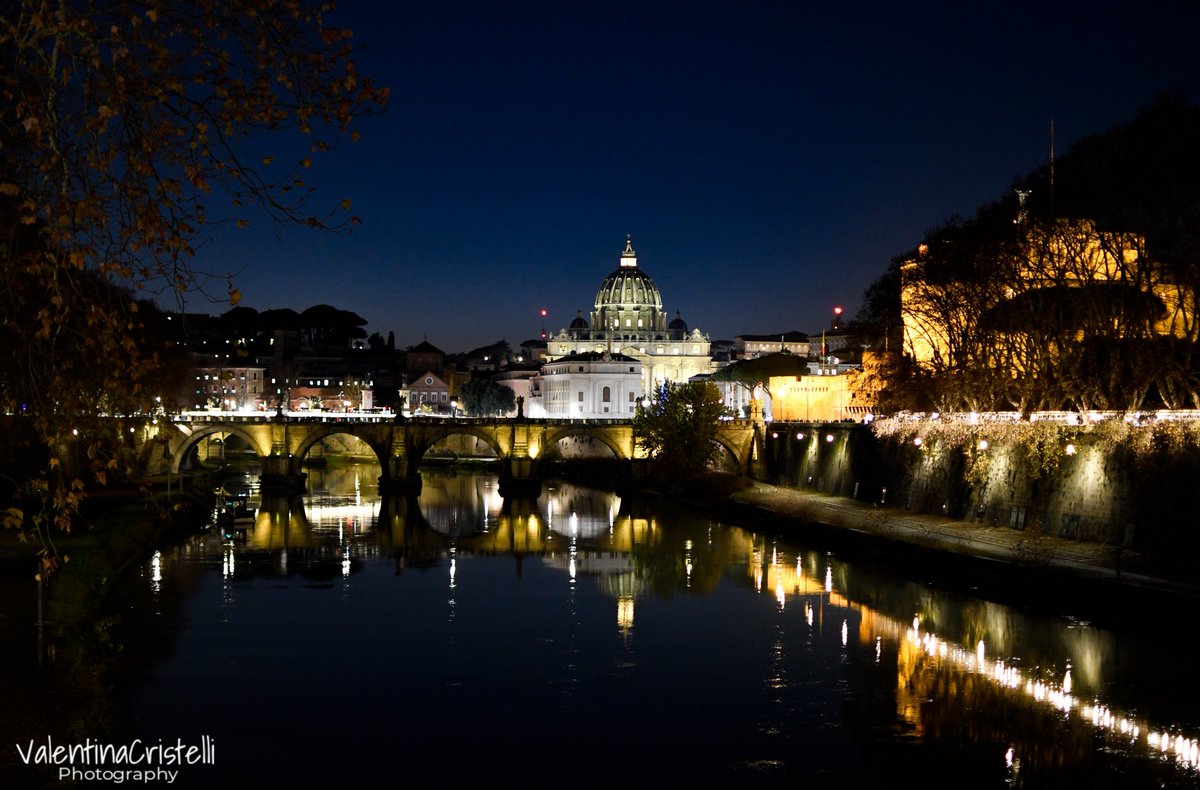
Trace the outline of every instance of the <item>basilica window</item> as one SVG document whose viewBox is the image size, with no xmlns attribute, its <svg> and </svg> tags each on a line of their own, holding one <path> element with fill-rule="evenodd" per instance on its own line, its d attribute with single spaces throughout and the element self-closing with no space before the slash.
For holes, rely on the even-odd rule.
<svg viewBox="0 0 1200 790">
<path fill-rule="evenodd" d="M 610 387 L 606 386 L 602 388 L 602 402 L 607 403 L 611 401 L 611 392 Z"/>
</svg>

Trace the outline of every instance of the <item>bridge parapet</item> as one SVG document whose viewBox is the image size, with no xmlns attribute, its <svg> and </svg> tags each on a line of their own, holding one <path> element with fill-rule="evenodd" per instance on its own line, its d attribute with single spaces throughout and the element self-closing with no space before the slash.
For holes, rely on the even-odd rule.
<svg viewBox="0 0 1200 790">
<path fill-rule="evenodd" d="M 562 440 L 580 436 L 590 437 L 609 447 L 618 460 L 632 462 L 646 457 L 636 441 L 630 419 L 533 419 L 529 418 L 421 417 L 398 419 L 393 415 L 374 413 L 311 412 L 293 413 L 196 411 L 182 413 L 171 422 L 175 432 L 169 436 L 172 471 L 176 472 L 193 447 L 214 434 L 239 435 L 259 457 L 263 467 L 263 484 L 292 491 L 304 478 L 301 466 L 310 449 L 326 436 L 343 433 L 359 438 L 373 448 L 382 469 L 381 485 L 406 491 L 419 490 L 419 465 L 427 452 L 450 435 L 472 435 L 493 449 L 511 479 L 531 483 L 521 489 L 527 492 L 538 477 L 538 465 Z M 742 473 L 747 471 L 756 454 L 755 435 L 761 436 L 761 424 L 752 420 L 731 420 L 721 423 L 717 439 L 731 454 Z"/>
</svg>

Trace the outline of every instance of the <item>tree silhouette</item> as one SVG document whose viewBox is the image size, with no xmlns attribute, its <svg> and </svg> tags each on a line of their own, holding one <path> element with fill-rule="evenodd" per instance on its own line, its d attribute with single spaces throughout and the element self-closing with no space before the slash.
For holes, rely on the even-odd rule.
<svg viewBox="0 0 1200 790">
<path fill-rule="evenodd" d="M 96 4 L 79 0 L 24 0 L 0 6 L 0 200 L 0 301 L 30 314 L 27 321 L 4 317 L 5 341 L 17 350 L 5 358 L 4 377 L 21 377 L 22 408 L 49 450 L 52 481 L 62 449 L 84 419 L 104 414 L 106 398 L 81 391 L 69 357 L 93 358 L 110 367 L 106 395 L 120 391 L 137 397 L 142 415 L 153 409 L 161 366 L 153 351 L 140 347 L 136 300 L 92 298 L 92 283 L 100 282 L 181 295 L 207 288 L 214 277 L 191 266 L 197 240 L 212 222 L 248 223 L 252 209 L 278 221 L 335 229 L 355 224 L 347 199 L 332 211 L 312 212 L 304 174 L 316 158 L 340 139 L 357 137 L 352 122 L 382 105 L 387 93 L 357 72 L 347 32 L 326 25 L 326 7 L 299 0 L 190 0 Z M 52 520 L 69 527 L 76 483 L 50 487 L 48 502 Z M 297 155 L 284 158 L 263 150 L 275 136 L 289 131 L 303 141 Z M 4 519 L 8 526 L 28 526 L 23 509 L 13 508 Z M 12 365 L 10 360 L 45 355 L 45 364 Z M 227 278 L 227 298 L 235 307 L 241 295 Z"/>
<path fill-rule="evenodd" d="M 660 471 L 667 479 L 682 480 L 702 474 L 719 452 L 716 438 L 721 418 L 729 416 L 717 387 L 710 382 L 695 382 L 681 383 L 665 382 L 657 391 L 654 399 L 648 403 L 639 405 L 633 419 L 633 428 L 638 444 L 656 459 Z"/>
</svg>

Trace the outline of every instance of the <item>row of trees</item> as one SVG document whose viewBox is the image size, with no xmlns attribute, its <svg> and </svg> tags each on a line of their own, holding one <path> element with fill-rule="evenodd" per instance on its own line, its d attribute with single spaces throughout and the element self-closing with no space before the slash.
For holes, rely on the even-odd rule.
<svg viewBox="0 0 1200 790">
<path fill-rule="evenodd" d="M 893 259 L 890 267 L 866 292 L 856 328 L 878 345 L 905 351 L 884 368 L 886 409 L 991 410 L 1182 408 L 1200 406 L 1200 313 L 1200 158 L 1193 142 L 1200 133 L 1200 111 L 1179 97 L 1163 97 L 1127 125 L 1077 143 L 1057 164 L 1053 185 L 1045 167 L 1016 182 L 1010 196 L 981 208 L 971 221 L 954 218 L 928 232 L 918 248 Z"/>
</svg>

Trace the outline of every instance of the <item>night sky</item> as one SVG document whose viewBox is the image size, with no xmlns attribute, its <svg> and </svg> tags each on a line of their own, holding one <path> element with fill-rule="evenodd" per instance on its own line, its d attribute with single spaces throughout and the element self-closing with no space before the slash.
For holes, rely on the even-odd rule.
<svg viewBox="0 0 1200 790">
<path fill-rule="evenodd" d="M 234 272 L 246 305 L 260 310 L 327 303 L 363 315 L 369 332 L 394 332 L 400 349 L 427 339 L 450 353 L 505 339 L 512 344 L 567 326 L 579 308 L 588 314 L 601 279 L 616 266 L 627 234 L 670 310 L 716 340 L 748 333 L 819 332 L 836 304 L 855 314 L 863 288 L 885 269 L 890 258 L 914 247 L 925 230 L 956 213 L 967 216 L 1049 158 L 1051 119 L 1060 155 L 1075 140 L 1130 119 L 1158 93 L 1175 89 L 1200 102 L 1199 12 L 1194 3 L 1017 3 L 932 5 L 927 3 L 369 2 L 343 0 L 332 21 L 354 29 L 361 70 L 392 90 L 387 112 L 362 124 L 363 139 L 315 160 L 316 207 L 334 207 L 348 196 L 365 224 L 348 237 L 254 222 L 246 230 L 221 230 L 202 248 L 198 264 L 214 273 Z M 194 299 L 187 309 L 215 313 L 228 308 Z"/>
</svg>

